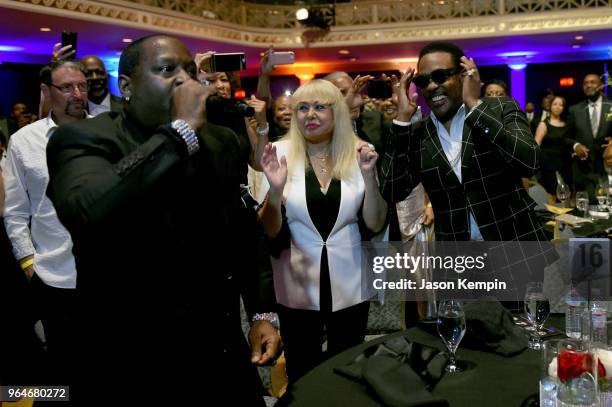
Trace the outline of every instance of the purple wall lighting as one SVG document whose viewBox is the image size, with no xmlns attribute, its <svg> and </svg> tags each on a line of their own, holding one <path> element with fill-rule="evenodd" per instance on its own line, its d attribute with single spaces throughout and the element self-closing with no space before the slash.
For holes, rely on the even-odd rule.
<svg viewBox="0 0 612 407">
<path fill-rule="evenodd" d="M 525 69 L 528 64 L 510 64 L 509 66 L 511 69 L 510 88 L 510 92 L 512 96 L 517 102 L 522 109 L 526 102 L 526 82 Z"/>
</svg>

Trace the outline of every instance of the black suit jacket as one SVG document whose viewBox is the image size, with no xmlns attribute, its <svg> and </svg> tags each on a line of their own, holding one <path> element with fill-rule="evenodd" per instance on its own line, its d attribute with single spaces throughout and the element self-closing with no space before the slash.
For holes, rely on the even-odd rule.
<svg viewBox="0 0 612 407">
<path fill-rule="evenodd" d="M 115 96 L 111 94 L 110 97 L 110 111 L 120 113 L 123 109 L 123 102 L 122 98 L 118 97 Z"/>
<path fill-rule="evenodd" d="M 376 151 L 382 154 L 387 145 L 387 140 L 389 136 L 392 124 L 392 122 L 384 120 L 382 113 L 375 111 L 370 111 L 368 112 L 362 112 L 360 116 L 357 120 L 357 130 L 358 136 L 364 140 L 371 143 L 375 146 Z"/>
<path fill-rule="evenodd" d="M 546 240 L 533 211 L 534 203 L 522 186 L 521 177 L 531 177 L 539 168 L 540 150 L 534 140 L 523 113 L 512 98 L 484 98 L 482 103 L 469 114 L 465 121 L 461 154 L 462 182 L 460 182 L 451 167 L 441 146 L 435 126 L 431 119 L 427 118 L 411 126 L 396 126 L 383 160 L 382 179 L 382 192 L 389 201 L 396 202 L 405 198 L 418 182 L 422 182 L 431 200 L 436 219 L 436 240 L 470 240 L 469 213 L 473 214 L 484 239 L 496 241 L 531 240 Z"/>
<path fill-rule="evenodd" d="M 212 365 L 216 371 L 207 385 L 241 405 L 256 404 L 255 395 L 259 390 L 256 375 L 249 362 L 250 354 L 241 330 L 239 315 L 239 292 L 235 277 L 245 265 L 240 251 L 244 241 L 241 227 L 249 216 L 240 202 L 239 174 L 242 164 L 236 135 L 229 129 L 212 125 L 205 126 L 199 134 L 201 150 L 189 158 L 183 143 L 167 126 L 153 131 L 140 128 L 122 114 L 104 113 L 94 118 L 59 127 L 52 136 L 47 147 L 50 180 L 47 193 L 55 205 L 59 218 L 71 233 L 78 273 L 77 286 L 80 315 L 78 326 L 82 337 L 77 338 L 77 391 L 82 388 L 85 396 L 93 385 L 101 382 L 97 372 L 113 371 L 113 380 L 119 387 L 135 380 L 151 389 L 157 383 L 170 383 L 154 390 L 161 391 L 161 399 L 172 397 L 178 386 L 201 381 L 202 376 L 191 373 Z"/>
<path fill-rule="evenodd" d="M 599 177 L 604 174 L 603 160 L 602 158 L 603 150 L 602 145 L 606 144 L 606 137 L 612 137 L 612 102 L 604 96 L 602 96 L 602 108 L 600 112 L 599 128 L 596 135 L 593 135 L 587 100 L 583 101 L 570 107 L 570 122 L 574 129 L 576 142 L 583 144 L 590 150 L 588 159 L 584 161 L 578 159 L 574 160 L 574 179 L 577 189 L 591 189 L 597 182 Z"/>
<path fill-rule="evenodd" d="M 534 115 L 531 121 L 528 121 L 529 125 L 530 128 L 534 137 L 535 137 L 536 131 L 539 124 L 542 120 L 541 121 L 542 115 L 542 111 L 537 111 L 539 112 L 534 112 Z"/>
</svg>

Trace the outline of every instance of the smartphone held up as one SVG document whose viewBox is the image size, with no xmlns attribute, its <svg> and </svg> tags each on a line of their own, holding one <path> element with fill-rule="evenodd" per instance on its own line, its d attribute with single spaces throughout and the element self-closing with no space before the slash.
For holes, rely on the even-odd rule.
<svg viewBox="0 0 612 407">
<path fill-rule="evenodd" d="M 210 59 L 210 72 L 231 72 L 240 71 L 246 69 L 246 57 L 245 53 L 214 53 Z"/>
<path fill-rule="evenodd" d="M 375 80 L 371 80 L 368 82 L 367 91 L 369 97 L 373 99 L 378 99 L 385 100 L 392 97 L 392 89 L 391 80 L 377 79 Z"/>
<path fill-rule="evenodd" d="M 62 48 L 67 47 L 65 46 L 70 45 L 71 47 L 69 51 L 73 51 L 73 52 L 69 59 L 76 59 L 77 57 L 77 33 L 75 32 L 63 31 L 61 37 L 61 44 Z"/>
<path fill-rule="evenodd" d="M 292 51 L 283 52 L 279 52 L 271 51 L 268 57 L 270 63 L 274 66 L 295 64 L 295 53 Z"/>
</svg>

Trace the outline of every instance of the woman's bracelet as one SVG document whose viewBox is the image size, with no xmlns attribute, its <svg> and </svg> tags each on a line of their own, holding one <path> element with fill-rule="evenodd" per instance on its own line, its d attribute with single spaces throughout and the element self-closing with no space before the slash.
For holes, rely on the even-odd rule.
<svg viewBox="0 0 612 407">
<path fill-rule="evenodd" d="M 26 270 L 29 267 L 33 265 L 34 261 L 33 257 L 26 260 L 24 260 L 20 262 L 20 266 L 22 270 Z"/>
</svg>

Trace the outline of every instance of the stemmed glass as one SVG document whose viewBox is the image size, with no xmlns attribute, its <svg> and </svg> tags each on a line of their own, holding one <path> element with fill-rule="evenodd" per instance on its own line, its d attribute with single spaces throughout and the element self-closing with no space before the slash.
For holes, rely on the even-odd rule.
<svg viewBox="0 0 612 407">
<path fill-rule="evenodd" d="M 548 317 L 550 313 L 550 306 L 548 298 L 545 295 L 543 291 L 543 286 L 541 282 L 531 282 L 527 284 L 525 296 L 524 305 L 527 319 L 534 328 L 534 331 L 531 333 L 528 348 L 537 350 L 541 349 L 542 343 L 540 332 L 545 321 Z"/>
<path fill-rule="evenodd" d="M 603 178 L 600 178 L 597 185 L 596 190 L 596 198 L 598 202 L 598 211 L 605 211 L 606 209 L 608 193 L 608 189 L 607 180 Z"/>
<path fill-rule="evenodd" d="M 568 185 L 562 182 L 557 184 L 556 194 L 557 198 L 561 203 L 562 207 L 565 207 L 565 202 L 570 196 L 570 190 Z"/>
<path fill-rule="evenodd" d="M 444 370 L 450 373 L 460 372 L 463 370 L 456 363 L 455 353 L 466 331 L 466 320 L 464 311 L 460 302 L 456 300 L 446 300 L 441 302 L 438 311 L 437 328 L 438 332 L 449 352 L 449 363 Z"/>
<path fill-rule="evenodd" d="M 584 191 L 578 191 L 576 194 L 576 209 L 581 212 L 582 216 L 585 217 L 587 216 L 588 206 L 589 203 L 588 192 Z"/>
</svg>

